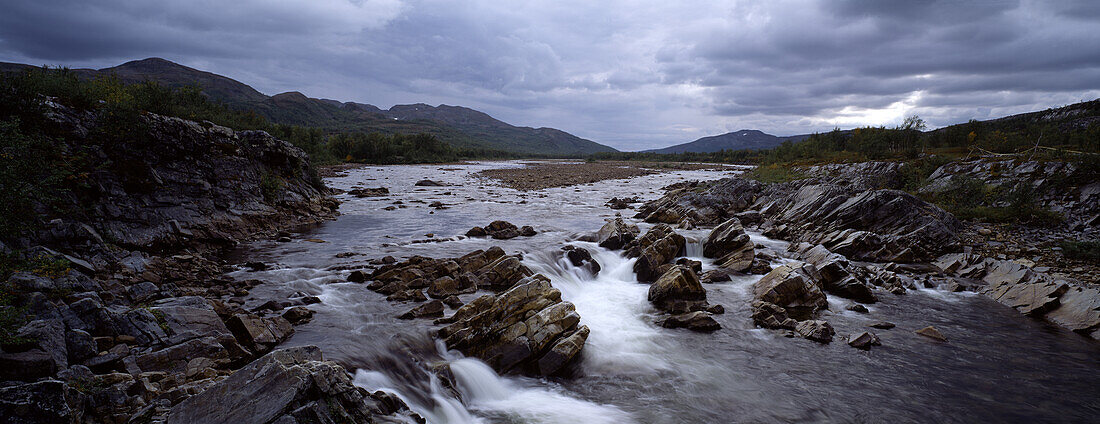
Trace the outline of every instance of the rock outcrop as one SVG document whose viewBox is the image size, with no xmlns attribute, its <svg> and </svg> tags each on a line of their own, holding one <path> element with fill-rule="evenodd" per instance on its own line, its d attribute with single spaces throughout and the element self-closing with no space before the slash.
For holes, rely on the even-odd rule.
<svg viewBox="0 0 1100 424">
<path fill-rule="evenodd" d="M 776 305 L 784 308 L 786 314 L 790 317 L 799 321 L 810 319 L 817 312 L 828 307 L 828 302 L 825 294 L 818 285 L 814 276 L 817 272 L 813 265 L 799 265 L 789 264 L 778 267 L 753 284 L 753 293 L 756 300 Z"/>
<path fill-rule="evenodd" d="M 736 272 L 746 272 L 752 267 L 755 251 L 755 247 L 744 230 L 738 218 L 731 218 L 714 228 L 703 244 L 703 256 L 709 258 L 719 258 L 714 262 L 721 267 Z"/>
<path fill-rule="evenodd" d="M 485 295 L 474 300 L 458 309 L 453 316 L 446 319 L 450 324 L 439 331 L 439 336 L 449 348 L 458 350 L 469 356 L 480 358 L 500 373 L 515 371 L 540 375 L 550 375 L 559 372 L 579 354 L 589 333 L 589 329 L 581 324 L 573 304 L 561 300 L 561 293 L 550 285 L 550 281 L 539 273 L 525 278 L 510 289 L 498 295 Z"/>
<path fill-rule="evenodd" d="M 630 242 L 625 248 L 627 257 L 637 257 L 638 259 L 633 268 L 640 282 L 652 282 L 662 275 L 670 262 L 684 252 L 686 241 L 684 237 L 678 234 L 668 224 L 659 224 L 651 229 L 642 236 Z"/>
<path fill-rule="evenodd" d="M 597 242 L 599 246 L 612 250 L 617 250 L 624 247 L 635 239 L 640 233 L 640 229 L 635 225 L 625 223 L 622 218 L 616 218 L 603 226 L 597 233 L 593 241 Z"/>
<path fill-rule="evenodd" d="M 528 237 L 538 234 L 531 226 L 518 227 L 513 224 L 506 221 L 497 220 L 492 222 L 488 225 L 484 227 L 472 227 L 465 235 L 472 237 L 480 237 L 489 236 L 495 239 L 509 239 L 521 236 Z"/>
</svg>

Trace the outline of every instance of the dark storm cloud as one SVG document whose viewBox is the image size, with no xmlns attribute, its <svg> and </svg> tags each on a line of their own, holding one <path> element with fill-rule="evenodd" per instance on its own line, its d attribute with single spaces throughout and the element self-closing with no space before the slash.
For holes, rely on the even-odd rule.
<svg viewBox="0 0 1100 424">
<path fill-rule="evenodd" d="M 627 1 L 583 2 L 527 2 L 415 0 L 215 1 L 140 1 L 136 0 L 46 1 L 0 0 L 0 60 L 102 67 L 141 57 L 159 56 L 242 80 L 269 94 L 296 89 L 312 96 L 388 105 L 415 102 L 458 104 L 473 107 L 517 125 L 553 126 L 624 149 L 643 149 L 687 141 L 701 136 L 755 127 L 775 134 L 793 134 L 856 125 L 891 125 L 916 112 L 935 126 L 1044 108 L 1100 96 L 1100 7 L 1093 1 L 807 1 L 662 3 Z"/>
</svg>

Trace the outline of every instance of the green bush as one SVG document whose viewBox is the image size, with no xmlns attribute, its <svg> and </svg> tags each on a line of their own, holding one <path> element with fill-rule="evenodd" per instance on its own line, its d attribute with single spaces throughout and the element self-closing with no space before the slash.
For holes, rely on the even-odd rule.
<svg viewBox="0 0 1100 424">
<path fill-rule="evenodd" d="M 804 174 L 790 166 L 784 166 L 775 164 L 769 165 L 762 165 L 755 168 L 746 175 L 750 178 L 765 183 L 782 183 L 807 178 Z"/>
<path fill-rule="evenodd" d="M 1100 261 L 1100 241 L 1083 241 L 1065 240 L 1060 243 L 1064 256 L 1068 258 L 1095 262 Z"/>
</svg>

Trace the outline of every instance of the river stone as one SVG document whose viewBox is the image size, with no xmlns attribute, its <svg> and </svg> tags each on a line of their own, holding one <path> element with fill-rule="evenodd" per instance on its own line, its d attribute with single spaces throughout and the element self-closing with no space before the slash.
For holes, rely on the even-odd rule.
<svg viewBox="0 0 1100 424">
<path fill-rule="evenodd" d="M 866 332 L 861 332 L 861 333 L 850 335 L 847 341 L 848 345 L 859 349 L 868 350 L 872 346 L 881 346 L 881 340 L 874 333 Z"/>
<path fill-rule="evenodd" d="M 64 382 L 56 380 L 46 380 L 36 382 L 9 386 L 0 388 L 0 422 L 15 424 L 58 424 L 65 423 L 76 424 L 82 422 L 85 396 Z"/>
<path fill-rule="evenodd" d="M 579 350 L 565 349 L 566 345 L 553 354 L 549 351 L 562 340 L 567 339 L 579 331 L 588 332 L 577 327 L 580 319 L 572 303 L 561 301 L 561 293 L 550 285 L 550 280 L 538 273 L 525 278 L 509 290 L 495 296 L 489 295 L 481 296 L 458 309 L 450 319 L 451 324 L 441 329 L 438 334 L 449 348 L 458 350 L 469 356 L 480 358 L 499 372 L 519 371 L 538 373 L 553 367 L 539 365 L 539 360 L 548 354 L 552 355 L 547 363 L 567 362 L 572 359 L 555 356 L 571 352 L 575 355 Z"/>
<path fill-rule="evenodd" d="M 640 233 L 640 229 L 635 225 L 625 223 L 622 218 L 616 218 L 615 220 L 607 222 L 596 234 L 596 241 L 599 246 L 611 250 L 617 250 L 622 248 L 636 238 Z"/>
<path fill-rule="evenodd" d="M 1087 334 L 1090 329 L 1100 329 L 1100 289 L 1092 288 L 1073 287 L 1065 292 L 1060 299 L 1060 306 L 1046 314 L 1046 318 L 1055 323 L 1074 331 Z M 1090 335 L 1094 338 L 1100 337 L 1100 332 L 1094 332 Z"/>
<path fill-rule="evenodd" d="M 282 317 L 292 324 L 297 325 L 307 323 L 312 319 L 314 312 L 311 310 L 302 306 L 296 306 L 289 309 L 282 314 Z"/>
<path fill-rule="evenodd" d="M 828 308 L 828 302 L 826 297 L 814 280 L 812 275 L 816 273 L 811 264 L 802 265 L 788 264 L 776 268 L 752 285 L 755 299 L 774 304 L 783 307 L 791 318 L 798 320 L 806 320 L 813 316 L 817 311 Z"/>
<path fill-rule="evenodd" d="M 933 326 L 929 326 L 915 331 L 918 334 L 942 342 L 946 342 L 947 338 Z"/>
<path fill-rule="evenodd" d="M 706 301 L 706 293 L 694 271 L 687 267 L 681 266 L 674 266 L 666 272 L 651 285 L 649 289 L 647 299 L 659 309 L 666 310 L 672 309 L 673 304 L 679 301 Z"/>
<path fill-rule="evenodd" d="M 276 350 L 253 362 L 202 392 L 183 400 L 169 411 L 166 423 L 171 424 L 208 423 L 213 424 L 257 424 L 302 422 L 298 419 L 328 417 L 318 422 L 375 422 L 379 420 L 378 414 L 386 409 L 363 389 L 354 386 L 346 370 L 333 362 L 324 362 L 319 349 L 313 345 Z"/>
<path fill-rule="evenodd" d="M 853 275 L 849 268 L 849 261 L 842 256 L 831 252 L 821 245 L 817 245 L 802 254 L 801 257 L 817 269 L 824 287 L 827 292 L 863 303 L 874 303 L 878 300 L 867 285 Z"/>
<path fill-rule="evenodd" d="M 590 333 L 588 326 L 580 326 L 575 332 L 567 337 L 562 338 L 550 348 L 550 350 L 537 361 L 538 373 L 542 375 L 551 375 L 556 373 L 567 365 L 580 351 L 583 347 Z"/>
<path fill-rule="evenodd" d="M 790 318 L 783 307 L 767 302 L 757 300 L 752 303 L 751 308 L 751 314 L 754 324 L 763 328 L 793 330 L 797 327 L 798 321 Z"/>
<path fill-rule="evenodd" d="M 684 328 L 698 332 L 710 332 L 715 331 L 721 328 L 720 324 L 714 319 L 711 313 L 702 311 L 695 311 L 671 316 L 661 321 L 660 325 L 665 328 Z"/>
<path fill-rule="evenodd" d="M 444 309 L 442 301 L 438 300 L 433 300 L 418 306 L 398 316 L 398 318 L 403 319 L 425 318 L 434 317 L 443 317 Z"/>
<path fill-rule="evenodd" d="M 873 328 L 880 329 L 891 329 L 895 327 L 896 325 L 892 323 L 888 322 L 878 322 L 868 325 Z"/>
<path fill-rule="evenodd" d="M 284 318 L 280 316 L 264 318 L 251 314 L 236 314 L 225 323 L 240 344 L 256 354 L 260 354 L 268 352 L 276 345 L 290 337 L 294 331 L 293 326 Z"/>
<path fill-rule="evenodd" d="M 795 328 L 795 331 L 804 338 L 822 343 L 827 343 L 831 342 L 835 332 L 832 326 L 827 322 L 823 320 L 806 320 L 798 323 Z"/>
<path fill-rule="evenodd" d="M 573 266 L 586 269 L 591 275 L 596 276 L 601 269 L 600 265 L 592 257 L 590 252 L 586 249 L 570 245 L 568 245 L 563 247 L 566 257 Z"/>
<path fill-rule="evenodd" d="M 456 279 L 448 276 L 441 277 L 433 281 L 429 286 L 426 294 L 433 299 L 442 299 L 454 295 L 472 293 L 477 292 L 477 277 L 470 273 L 465 273 Z"/>
</svg>

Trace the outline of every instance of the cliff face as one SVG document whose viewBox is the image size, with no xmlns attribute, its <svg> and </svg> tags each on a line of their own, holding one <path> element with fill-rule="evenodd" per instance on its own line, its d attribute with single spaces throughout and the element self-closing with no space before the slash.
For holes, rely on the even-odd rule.
<svg viewBox="0 0 1100 424">
<path fill-rule="evenodd" d="M 68 250 L 107 242 L 123 249 L 150 252 L 168 251 L 188 247 L 232 245 L 238 240 L 290 225 L 313 222 L 331 215 L 336 205 L 311 167 L 308 156 L 301 150 L 262 131 L 237 131 L 211 124 L 149 114 L 141 116 L 136 137 L 108 143 L 95 139 L 100 133 L 93 115 L 58 106 L 52 109 L 50 119 L 63 127 L 65 145 L 88 152 L 95 169 L 68 199 L 76 213 L 48 223 L 44 229 L 15 242 L 13 247 L 25 248 L 37 244 Z"/>
</svg>

